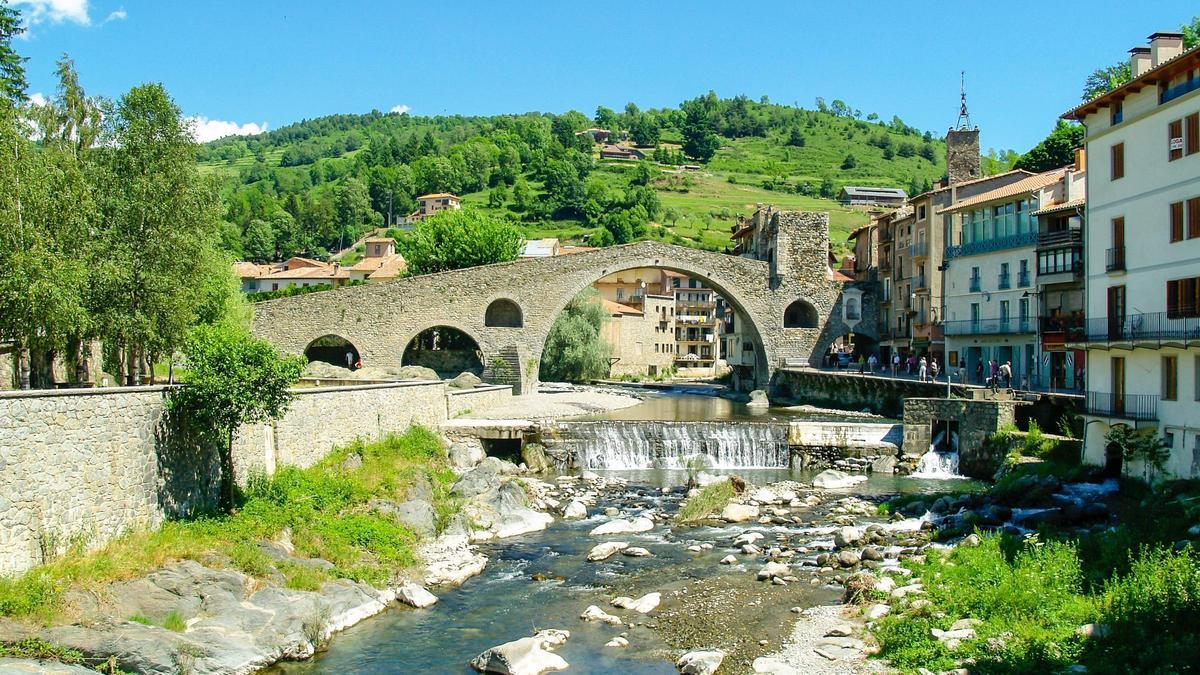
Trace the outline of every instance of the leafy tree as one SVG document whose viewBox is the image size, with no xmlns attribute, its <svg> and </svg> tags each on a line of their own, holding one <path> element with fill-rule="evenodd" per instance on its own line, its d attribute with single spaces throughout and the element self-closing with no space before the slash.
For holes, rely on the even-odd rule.
<svg viewBox="0 0 1200 675">
<path fill-rule="evenodd" d="M 656 119 L 648 114 L 639 114 L 636 118 L 630 133 L 631 138 L 636 145 L 644 147 L 656 146 L 660 139 L 660 128 Z"/>
<path fill-rule="evenodd" d="M 242 245 L 245 256 L 250 260 L 258 262 L 274 261 L 276 248 L 275 234 L 269 222 L 259 219 L 252 219 L 243 236 Z"/>
<path fill-rule="evenodd" d="M 1085 81 L 1082 94 L 1082 100 L 1087 101 L 1116 88 L 1132 80 L 1132 73 L 1131 66 L 1128 60 L 1124 60 L 1113 65 L 1095 70 L 1089 75 Z"/>
<path fill-rule="evenodd" d="M 592 289 L 588 289 L 571 300 L 552 326 L 543 352 L 538 378 L 548 381 L 578 381 L 608 376 L 609 371 L 609 360 L 612 348 L 600 336 L 601 325 L 606 318 L 597 292 Z"/>
<path fill-rule="evenodd" d="M 826 175 L 822 180 L 819 190 L 819 194 L 822 198 L 831 199 L 836 196 L 836 187 L 831 177 Z"/>
<path fill-rule="evenodd" d="M 583 182 L 576 168 L 570 163 L 564 160 L 551 160 L 546 167 L 544 179 L 544 188 L 557 214 L 580 214 L 586 199 L 586 194 Z"/>
<path fill-rule="evenodd" d="M 492 208 L 502 208 L 507 200 L 508 198 L 508 191 L 503 184 L 500 184 L 490 190 L 488 196 L 488 206 Z"/>
<path fill-rule="evenodd" d="M 914 157 L 917 153 L 917 148 L 913 143 L 906 141 L 900 143 L 897 150 L 897 154 L 901 157 Z"/>
<path fill-rule="evenodd" d="M 806 143 L 806 139 L 798 125 L 791 128 L 787 141 L 787 145 L 794 147 L 804 147 Z"/>
<path fill-rule="evenodd" d="M 526 180 L 523 178 L 518 178 L 514 184 L 513 189 L 513 207 L 515 211 L 522 212 L 526 212 L 535 206 L 534 195 L 533 191 Z"/>
<path fill-rule="evenodd" d="M 586 129 L 589 123 L 588 118 L 578 111 L 572 110 L 553 118 L 551 129 L 554 136 L 564 148 L 577 147 L 576 132 Z"/>
<path fill-rule="evenodd" d="M 0 98 L 14 104 L 24 101 L 27 84 L 24 69 L 25 57 L 21 57 L 11 46 L 13 38 L 21 34 L 22 30 L 19 12 L 11 7 L 5 2 L 0 2 Z"/>
<path fill-rule="evenodd" d="M 936 154 L 933 145 L 927 142 L 922 145 L 919 155 L 931 163 L 936 162 Z"/>
<path fill-rule="evenodd" d="M 658 172 L 648 162 L 638 162 L 633 169 L 633 174 L 630 181 L 632 185 L 645 186 L 649 185 Z"/>
<path fill-rule="evenodd" d="M 854 169 L 857 165 L 857 161 L 853 154 L 847 154 L 843 161 L 841 165 L 841 170 L 847 170 Z"/>
<path fill-rule="evenodd" d="M 598 106 L 595 113 L 594 122 L 598 128 L 610 130 L 615 130 L 618 125 L 617 113 L 611 109 L 604 106 Z"/>
<path fill-rule="evenodd" d="M 508 261 L 515 259 L 520 250 L 521 236 L 517 228 L 510 222 L 470 209 L 443 211 L 420 221 L 408 236 L 400 240 L 399 246 L 412 274 L 425 274 Z"/>
<path fill-rule="evenodd" d="M 173 391 L 168 399 L 168 409 L 174 414 L 183 414 L 189 422 L 211 433 L 215 440 L 221 440 L 221 506 L 226 511 L 232 510 L 234 503 L 234 470 L 232 458 L 232 443 L 240 425 L 261 423 L 282 418 L 293 398 L 290 388 L 298 379 L 305 366 L 303 356 L 281 356 L 270 343 L 253 337 L 241 329 L 222 325 L 197 327 L 190 332 L 184 346 L 188 371 L 186 386 Z"/>
<path fill-rule="evenodd" d="M 673 228 L 677 222 L 682 216 L 680 210 L 672 206 L 671 207 L 667 207 L 664 213 L 664 219 L 672 224 Z"/>
<path fill-rule="evenodd" d="M 684 103 L 682 107 L 685 114 L 684 124 L 682 129 L 683 141 L 682 150 L 689 156 L 703 162 L 707 162 L 716 152 L 720 145 L 720 140 L 714 132 L 710 106 L 707 98 L 701 97 Z"/>
<path fill-rule="evenodd" d="M 1074 160 L 1074 152 L 1076 148 L 1082 147 L 1084 138 L 1084 129 L 1081 125 L 1069 123 L 1060 119 L 1050 134 L 1022 157 L 1015 162 L 1014 168 L 1039 173 L 1068 165 Z"/>
</svg>

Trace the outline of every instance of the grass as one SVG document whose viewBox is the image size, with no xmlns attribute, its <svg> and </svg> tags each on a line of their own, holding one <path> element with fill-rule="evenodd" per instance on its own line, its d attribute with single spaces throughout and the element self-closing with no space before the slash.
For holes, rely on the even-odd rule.
<svg viewBox="0 0 1200 675">
<path fill-rule="evenodd" d="M 674 520 L 677 524 L 684 525 L 696 524 L 710 517 L 724 507 L 735 495 L 734 488 L 731 482 L 726 480 L 700 488 L 697 494 L 687 499 L 676 513 Z"/>
<path fill-rule="evenodd" d="M 252 476 L 237 513 L 188 521 L 169 521 L 157 530 L 130 533 L 89 554 L 79 547 L 61 558 L 33 569 L 19 577 L 0 579 L 0 615 L 50 624 L 63 617 L 65 593 L 72 588 L 98 590 L 109 583 L 138 577 L 178 559 L 191 559 L 213 564 L 214 555 L 229 567 L 260 578 L 282 573 L 287 587 L 313 591 L 332 578 L 350 578 L 374 584 L 388 583 L 401 570 L 415 564 L 416 534 L 390 517 L 369 509 L 371 499 L 403 501 L 410 486 L 423 474 L 431 481 L 439 524 L 447 523 L 459 506 L 448 493 L 454 479 L 435 433 L 420 427 L 412 427 L 403 434 L 371 443 L 358 442 L 335 450 L 320 463 L 308 469 L 282 468 L 273 477 Z M 324 559 L 335 565 L 331 571 L 274 561 L 259 549 L 258 542 L 276 538 L 288 527 L 298 556 Z M 362 466 L 351 471 L 340 468 L 343 461 L 352 452 L 362 456 Z M 167 623 L 177 623 L 167 616 L 162 625 L 175 630 Z"/>
</svg>

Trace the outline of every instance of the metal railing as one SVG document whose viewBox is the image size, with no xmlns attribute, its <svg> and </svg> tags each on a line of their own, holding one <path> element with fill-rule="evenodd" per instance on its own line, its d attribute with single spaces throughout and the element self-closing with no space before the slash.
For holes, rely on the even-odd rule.
<svg viewBox="0 0 1200 675">
<path fill-rule="evenodd" d="M 970 280 L 970 286 L 969 288 L 970 292 L 981 292 L 981 277 L 972 277 Z"/>
<path fill-rule="evenodd" d="M 1018 321 L 1011 318 L 945 321 L 943 325 L 944 335 L 986 335 L 1024 333 L 1033 332 L 1030 320 Z"/>
<path fill-rule="evenodd" d="M 1029 270 L 1023 270 L 1018 272 L 1018 287 L 1029 287 L 1031 284 L 1031 275 Z"/>
<path fill-rule="evenodd" d="M 1011 275 L 1008 273 L 1000 273 L 998 276 L 998 289 L 1007 289 L 1011 288 Z"/>
<path fill-rule="evenodd" d="M 1159 98 L 1160 105 L 1164 104 L 1168 102 L 1200 88 L 1200 79 L 1189 79 L 1176 86 L 1161 90 Z"/>
<path fill-rule="evenodd" d="M 1068 229 L 1049 232 L 1039 232 L 1037 242 L 1039 247 L 1060 245 L 1081 244 L 1083 239 L 1081 230 L 1077 229 Z"/>
<path fill-rule="evenodd" d="M 1106 260 L 1105 267 L 1107 272 L 1122 271 L 1126 269 L 1125 262 L 1125 246 L 1110 248 L 1106 250 Z"/>
<path fill-rule="evenodd" d="M 944 256 L 948 259 L 957 257 L 986 253 L 1037 244 L 1038 233 L 1034 231 L 1024 233 L 946 247 Z"/>
<path fill-rule="evenodd" d="M 909 255 L 911 257 L 926 257 L 928 254 L 928 242 L 920 242 L 912 244 L 908 247 Z"/>
<path fill-rule="evenodd" d="M 1200 316 L 1170 316 L 1167 312 L 1129 315 L 1125 317 L 1094 317 L 1086 319 L 1082 328 L 1082 335 L 1074 341 L 1083 342 L 1200 341 Z"/>
<path fill-rule="evenodd" d="M 1083 341 L 1086 334 L 1084 319 L 1075 317 L 1039 317 L 1039 331 L 1043 336 L 1063 334 L 1063 341 Z"/>
<path fill-rule="evenodd" d="M 1153 421 L 1158 419 L 1157 414 L 1158 395 L 1146 394 L 1115 394 L 1107 392 L 1087 391 L 1086 396 L 1085 409 L 1087 414 L 1099 416 L 1136 420 Z"/>
<path fill-rule="evenodd" d="M 927 280 L 925 275 L 917 275 L 913 277 L 913 285 L 912 283 L 914 289 L 921 289 L 928 288 Z"/>
</svg>

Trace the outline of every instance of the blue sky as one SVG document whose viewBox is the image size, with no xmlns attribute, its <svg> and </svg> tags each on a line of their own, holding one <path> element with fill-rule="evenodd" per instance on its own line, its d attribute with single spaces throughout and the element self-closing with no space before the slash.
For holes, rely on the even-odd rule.
<svg viewBox="0 0 1200 675">
<path fill-rule="evenodd" d="M 53 62 L 65 51 L 75 59 L 88 92 L 113 97 L 144 81 L 162 81 L 187 115 L 205 117 L 208 135 L 234 129 L 277 128 L 300 119 L 405 106 L 415 114 L 481 114 L 578 109 L 590 116 L 599 104 L 618 109 L 631 100 L 644 107 L 672 106 L 712 89 L 722 96 L 745 95 L 812 108 L 815 97 L 840 98 L 865 114 L 898 115 L 911 125 L 941 134 L 957 117 L 959 70 L 965 70 L 972 120 L 981 127 L 983 147 L 1027 149 L 1047 134 L 1057 116 L 1077 102 L 1083 80 L 1092 69 L 1118 60 L 1155 30 L 1173 30 L 1200 10 L 1193 0 L 1082 3 L 960 0 L 959 7 L 921 2 L 685 2 L 663 1 L 577 3 L 561 0 L 514 2 L 393 2 L 270 0 L 191 2 L 179 0 L 15 0 L 32 25 L 16 46 L 27 57 L 31 93 L 53 93 Z"/>
</svg>

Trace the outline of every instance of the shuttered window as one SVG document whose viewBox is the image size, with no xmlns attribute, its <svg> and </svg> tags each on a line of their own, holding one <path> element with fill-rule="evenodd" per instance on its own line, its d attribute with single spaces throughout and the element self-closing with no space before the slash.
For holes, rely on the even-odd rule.
<svg viewBox="0 0 1200 675">
<path fill-rule="evenodd" d="M 1173 401 L 1177 399 L 1178 393 L 1178 377 L 1177 366 L 1178 362 L 1177 357 L 1173 356 L 1162 356 L 1161 360 L 1162 380 L 1162 392 L 1161 396 L 1163 400 Z"/>
<path fill-rule="evenodd" d="M 1168 157 L 1169 161 L 1174 161 L 1183 157 L 1184 151 L 1184 145 L 1182 120 L 1174 120 L 1168 124 L 1168 143 L 1169 153 Z"/>
<path fill-rule="evenodd" d="M 1124 177 L 1125 173 L 1124 160 L 1124 143 L 1119 143 L 1111 146 L 1111 180 L 1117 180 Z"/>
<path fill-rule="evenodd" d="M 1200 276 L 1182 279 L 1171 280 L 1167 281 L 1167 314 L 1169 319 L 1193 317 L 1200 317 Z"/>
<path fill-rule="evenodd" d="M 1190 199 L 1186 202 L 1187 222 L 1187 238 L 1191 239 L 1200 237 L 1200 197 L 1195 197 Z"/>
<path fill-rule="evenodd" d="M 1169 205 L 1170 242 L 1174 243 L 1182 240 L 1184 231 L 1184 202 L 1176 202 Z"/>
<path fill-rule="evenodd" d="M 1185 147 L 1187 155 L 1191 155 L 1196 153 L 1200 153 L 1200 113 L 1194 113 L 1184 118 L 1185 134 L 1186 140 Z"/>
</svg>

